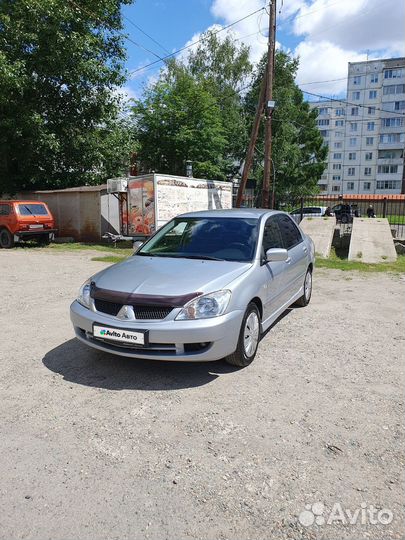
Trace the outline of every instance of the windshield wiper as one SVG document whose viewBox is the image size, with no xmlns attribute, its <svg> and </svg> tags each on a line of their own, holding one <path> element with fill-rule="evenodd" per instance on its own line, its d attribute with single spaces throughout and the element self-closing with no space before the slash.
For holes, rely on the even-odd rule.
<svg viewBox="0 0 405 540">
<path fill-rule="evenodd" d="M 179 257 L 184 258 L 192 259 L 211 260 L 220 261 L 224 261 L 225 259 L 220 258 L 211 256 L 203 255 L 195 255 L 181 254 L 183 255 L 179 255 Z"/>
<path fill-rule="evenodd" d="M 33 213 L 28 206 L 24 205 L 23 205 L 26 210 L 28 210 L 28 211 L 31 215 L 35 215 Z"/>
</svg>

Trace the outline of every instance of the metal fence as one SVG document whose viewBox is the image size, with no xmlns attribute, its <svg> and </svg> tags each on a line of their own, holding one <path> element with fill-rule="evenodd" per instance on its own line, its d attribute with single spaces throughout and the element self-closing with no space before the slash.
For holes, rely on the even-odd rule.
<svg viewBox="0 0 405 540">
<path fill-rule="evenodd" d="M 335 215 L 337 222 L 343 226 L 350 226 L 354 217 L 367 217 L 371 215 L 377 218 L 388 218 L 394 237 L 405 238 L 405 195 L 324 195 L 307 195 L 300 197 L 293 197 L 287 196 L 275 198 L 274 208 L 285 211 L 293 215 L 294 219 L 299 223 L 303 217 L 320 216 L 324 215 L 327 208 Z M 243 207 L 259 207 L 260 198 L 250 194 L 244 197 Z"/>
</svg>

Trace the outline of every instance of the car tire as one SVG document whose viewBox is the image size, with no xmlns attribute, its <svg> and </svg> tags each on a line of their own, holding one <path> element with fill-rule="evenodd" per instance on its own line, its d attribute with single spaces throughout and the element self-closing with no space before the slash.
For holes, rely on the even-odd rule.
<svg viewBox="0 0 405 540">
<path fill-rule="evenodd" d="M 7 229 L 3 228 L 1 229 L 0 230 L 0 247 L 5 249 L 9 249 L 14 247 L 14 237 Z"/>
<path fill-rule="evenodd" d="M 311 299 L 312 291 L 312 272 L 311 268 L 308 268 L 305 276 L 304 283 L 304 293 L 295 303 L 295 305 L 302 307 L 304 307 L 308 305 Z"/>
<path fill-rule="evenodd" d="M 241 367 L 247 367 L 255 358 L 261 334 L 261 327 L 260 314 L 257 305 L 251 301 L 248 306 L 244 315 L 238 340 L 238 344 L 235 352 L 225 358 L 226 362 L 234 366 Z"/>
</svg>

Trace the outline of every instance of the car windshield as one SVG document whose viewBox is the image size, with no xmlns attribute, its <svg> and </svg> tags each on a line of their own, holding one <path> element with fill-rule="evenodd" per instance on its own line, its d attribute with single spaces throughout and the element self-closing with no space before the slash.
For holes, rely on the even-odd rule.
<svg viewBox="0 0 405 540">
<path fill-rule="evenodd" d="M 43 204 L 31 204 L 26 203 L 22 204 L 18 205 L 19 214 L 22 215 L 32 215 L 41 216 L 48 215 L 48 212 L 46 208 Z"/>
<path fill-rule="evenodd" d="M 179 217 L 174 219 L 166 225 L 137 252 L 136 255 L 217 260 L 247 262 L 253 259 L 257 242 L 258 220 L 254 219 L 230 218 L 185 218 Z"/>
</svg>

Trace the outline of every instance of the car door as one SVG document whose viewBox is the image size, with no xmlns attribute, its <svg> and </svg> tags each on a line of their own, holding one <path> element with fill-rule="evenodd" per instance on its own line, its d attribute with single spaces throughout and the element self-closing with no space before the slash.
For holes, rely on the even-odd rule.
<svg viewBox="0 0 405 540">
<path fill-rule="evenodd" d="M 271 216 L 265 223 L 262 242 L 262 260 L 261 271 L 263 275 L 264 286 L 263 313 L 263 324 L 265 325 L 266 320 L 285 303 L 286 299 L 285 282 L 285 271 L 288 263 L 282 261 L 266 262 L 265 258 L 265 254 L 268 249 L 275 248 L 283 248 L 283 240 L 277 218 L 277 216 Z"/>
<path fill-rule="evenodd" d="M 288 298 L 292 298 L 298 291 L 303 284 L 308 262 L 308 249 L 304 243 L 302 233 L 291 218 L 286 214 L 277 214 L 277 218 L 283 241 L 283 246 L 288 252 L 289 257 L 286 264 L 287 266 L 285 273 L 285 287 Z"/>
</svg>

